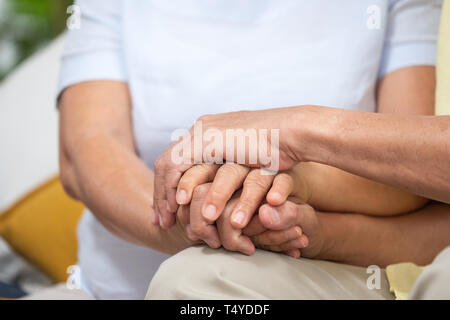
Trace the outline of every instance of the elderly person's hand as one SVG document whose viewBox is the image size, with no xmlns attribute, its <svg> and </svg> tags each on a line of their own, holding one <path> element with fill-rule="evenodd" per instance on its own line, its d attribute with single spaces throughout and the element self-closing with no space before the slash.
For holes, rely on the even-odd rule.
<svg viewBox="0 0 450 320">
<path fill-rule="evenodd" d="M 296 162 L 305 160 L 300 151 L 306 149 L 299 146 L 298 141 L 305 141 L 292 133 L 288 126 L 298 121 L 292 121 L 296 116 L 301 124 L 303 114 L 298 112 L 298 108 L 290 107 L 253 111 L 244 111 L 213 115 L 207 115 L 200 118 L 196 123 L 201 125 L 202 130 L 200 134 L 196 132 L 196 125 L 191 128 L 187 139 L 192 139 L 192 143 L 189 143 L 190 159 L 181 163 L 173 162 L 173 154 L 176 154 L 183 141 L 177 142 L 167 149 L 157 160 L 154 165 L 155 171 L 154 208 L 160 217 L 159 222 L 163 228 L 169 228 L 174 222 L 174 214 L 179 204 L 186 204 L 190 202 L 192 194 L 185 190 L 176 189 L 180 179 L 185 171 L 192 167 L 194 163 L 220 163 L 225 160 L 254 167 L 262 167 L 269 168 L 273 171 L 290 169 Z M 235 134 L 243 136 L 243 145 L 238 142 L 232 145 L 227 145 L 227 133 L 233 129 Z M 203 208 L 203 214 L 218 218 L 220 208 Z M 207 133 L 222 137 L 222 143 L 212 144 Z M 256 141 L 245 143 L 246 135 L 253 131 L 256 135 Z M 202 159 L 197 159 L 199 154 Z M 261 136 L 261 132 L 266 134 Z"/>
</svg>

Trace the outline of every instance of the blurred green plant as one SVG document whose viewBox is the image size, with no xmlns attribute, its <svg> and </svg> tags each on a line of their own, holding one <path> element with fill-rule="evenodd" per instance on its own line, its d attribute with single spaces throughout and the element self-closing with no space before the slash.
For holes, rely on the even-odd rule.
<svg viewBox="0 0 450 320">
<path fill-rule="evenodd" d="M 0 65 L 0 81 L 13 68 L 40 48 L 44 46 L 59 34 L 66 28 L 66 20 L 68 16 L 66 11 L 68 6 L 73 3 L 73 0 L 3 0 L 2 11 L 0 14 L 0 52 L 3 46 L 7 47 L 11 56 L 3 59 L 10 60 L 4 65 Z"/>
</svg>

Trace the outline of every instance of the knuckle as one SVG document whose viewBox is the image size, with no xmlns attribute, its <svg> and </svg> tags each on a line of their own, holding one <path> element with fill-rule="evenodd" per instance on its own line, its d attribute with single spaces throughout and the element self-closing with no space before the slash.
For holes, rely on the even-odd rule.
<svg viewBox="0 0 450 320">
<path fill-rule="evenodd" d="M 200 173 L 209 177 L 210 178 L 212 178 L 214 173 L 215 173 L 217 166 L 218 168 L 217 164 L 205 163 L 203 163 L 199 165 L 198 169 Z"/>
<path fill-rule="evenodd" d="M 246 191 L 246 193 L 251 192 L 252 194 L 259 193 L 264 193 L 268 187 L 263 181 L 256 179 L 247 177 L 244 182 L 243 185 L 243 186 Z"/>
<path fill-rule="evenodd" d="M 223 202 L 223 201 L 227 200 L 227 194 L 218 188 L 216 187 L 210 189 L 211 197 L 215 203 L 219 202 Z"/>
<path fill-rule="evenodd" d="M 238 177 L 242 176 L 245 169 L 244 169 L 242 165 L 231 163 L 226 163 L 220 168 L 221 174 L 222 174 L 226 177 L 232 176 L 233 177 Z"/>
<path fill-rule="evenodd" d="M 244 183 L 244 187 L 255 189 L 257 189 L 261 191 L 265 191 L 270 185 L 270 183 L 260 175 L 258 174 L 249 174 L 245 180 Z"/>
<path fill-rule="evenodd" d="M 239 200 L 239 204 L 242 209 L 247 210 L 245 209 L 249 210 L 255 208 L 256 210 L 256 206 L 258 205 L 260 199 L 252 199 L 248 197 L 244 197 Z M 251 213 L 253 213 L 252 211 Z"/>
<path fill-rule="evenodd" d="M 212 115 L 210 114 L 204 114 L 197 118 L 196 122 L 206 122 L 211 119 Z"/>
<path fill-rule="evenodd" d="M 191 175 L 192 174 L 184 174 L 180 179 L 178 183 L 178 189 L 185 189 L 190 186 L 194 183 L 193 178 Z"/>
<path fill-rule="evenodd" d="M 163 155 L 161 155 L 155 160 L 154 164 L 155 170 L 162 169 L 165 163 L 165 161 Z"/>
</svg>

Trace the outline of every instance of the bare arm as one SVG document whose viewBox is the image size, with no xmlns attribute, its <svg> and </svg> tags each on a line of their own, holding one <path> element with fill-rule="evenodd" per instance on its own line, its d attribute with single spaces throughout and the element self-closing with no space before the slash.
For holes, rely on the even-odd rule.
<svg viewBox="0 0 450 320">
<path fill-rule="evenodd" d="M 355 212 L 379 215 L 389 215 L 408 212 L 422 207 L 427 201 L 426 199 L 393 187 L 354 175 L 333 167 L 311 162 L 303 162 L 293 168 L 294 175 L 304 182 L 296 189 L 301 189 L 302 185 L 306 187 L 303 193 L 307 196 L 307 201 L 315 208 L 319 210 L 343 212 Z M 401 69 L 388 74 L 379 81 L 377 89 L 377 108 L 380 113 L 419 115 L 434 115 L 435 77 L 435 68 L 428 66 L 416 66 Z M 301 199 L 301 194 L 297 194 Z"/>
<path fill-rule="evenodd" d="M 425 197 L 443 202 L 450 203 L 450 131 L 450 116 L 435 117 L 431 116 L 407 116 L 365 113 L 324 108 L 311 108 L 302 117 L 313 118 L 318 122 L 329 122 L 319 130 L 312 128 L 301 134 L 302 139 L 308 138 L 314 148 L 309 147 L 305 150 L 299 150 L 308 160 L 327 164 L 364 177 L 400 188 Z"/>
<path fill-rule="evenodd" d="M 450 137 L 450 116 L 430 116 L 418 114 L 432 114 L 434 102 L 434 67 L 410 67 L 393 72 L 385 77 L 379 84 L 377 95 L 380 113 L 370 113 L 316 106 L 301 106 L 210 115 L 200 118 L 204 132 L 212 127 L 219 130 L 225 135 L 226 129 L 240 128 L 244 130 L 257 129 L 279 130 L 279 142 L 276 146 L 279 156 L 279 169 L 283 170 L 291 168 L 295 163 L 308 161 L 329 165 L 359 176 L 401 189 L 407 192 L 438 201 L 450 203 Z M 160 198 L 168 196 L 165 191 L 171 189 L 176 190 L 180 175 L 190 167 L 173 164 L 170 159 L 172 145 L 160 158 L 159 165 L 154 165 L 159 178 L 155 186 Z M 219 151 L 225 159 L 237 161 L 232 155 L 227 155 L 227 149 L 222 147 Z M 248 157 L 248 149 L 239 150 Z M 260 158 L 258 163 L 251 166 L 262 166 Z M 165 207 L 161 206 L 163 217 Z M 166 218 L 166 227 L 170 224 Z M 269 140 L 267 149 L 271 148 Z M 190 202 L 188 197 L 185 202 Z"/>
<path fill-rule="evenodd" d="M 440 201 L 450 203 L 450 116 L 430 116 L 406 115 L 406 113 L 423 114 L 432 114 L 433 103 L 434 75 L 427 67 L 415 67 L 399 70 L 382 80 L 378 88 L 379 111 L 386 114 L 376 114 L 319 107 L 308 107 L 298 110 L 298 121 L 306 125 L 302 127 L 297 127 L 297 139 L 310 141 L 308 146 L 299 145 L 296 151 L 298 157 L 330 165 L 361 176 L 394 186 L 418 195 Z M 396 77 L 403 80 L 393 83 Z"/>
<path fill-rule="evenodd" d="M 177 227 L 170 230 L 163 230 L 152 224 L 153 174 L 137 156 L 131 126 L 131 104 L 127 84 L 110 81 L 93 81 L 74 85 L 65 90 L 60 101 L 60 169 L 61 179 L 66 191 L 73 197 L 83 202 L 107 229 L 126 240 L 141 245 L 147 246 L 166 253 L 174 253 L 187 247 L 191 243 Z"/>
<path fill-rule="evenodd" d="M 429 264 L 440 251 L 450 244 L 450 206 L 442 204 L 433 203 L 418 211 L 406 215 L 391 217 L 375 217 L 351 214 L 317 213 L 325 236 L 324 247 L 317 258 L 342 262 L 357 265 L 366 266 L 374 264 L 384 267 L 389 264 L 410 261 L 420 265 Z"/>
<path fill-rule="evenodd" d="M 298 198 L 306 202 L 318 210 L 332 212 L 340 212 L 357 213 L 381 216 L 387 216 L 405 213 L 412 211 L 424 206 L 428 200 L 396 188 L 349 173 L 333 167 L 313 162 L 302 162 L 293 167 L 290 171 L 294 185 L 292 194 Z M 279 188 L 276 184 L 273 188 Z"/>
<path fill-rule="evenodd" d="M 450 206 L 433 202 L 421 209 L 408 214 L 390 217 L 379 217 L 357 214 L 316 212 L 310 205 L 298 202 L 291 198 L 279 206 L 275 207 L 265 204 L 259 208 L 259 215 L 255 216 L 244 230 L 244 234 L 252 238 L 256 245 L 267 244 L 262 248 L 273 251 L 283 251 L 278 244 L 285 238 L 285 230 L 296 226 L 300 228 L 307 241 L 296 245 L 303 257 L 334 261 L 355 265 L 364 266 L 375 264 L 381 267 L 391 264 L 402 262 L 413 262 L 420 265 L 429 264 L 439 252 L 450 244 Z"/>
</svg>

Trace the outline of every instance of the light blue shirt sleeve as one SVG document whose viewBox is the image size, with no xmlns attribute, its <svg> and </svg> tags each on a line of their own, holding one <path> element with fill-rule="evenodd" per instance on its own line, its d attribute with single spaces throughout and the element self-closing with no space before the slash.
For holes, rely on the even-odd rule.
<svg viewBox="0 0 450 320">
<path fill-rule="evenodd" d="M 379 78 L 391 72 L 404 67 L 419 65 L 435 65 L 437 50 L 437 42 L 442 0 L 394 0 L 390 2 L 388 18 L 386 39 L 384 45 L 379 72 Z"/>
<path fill-rule="evenodd" d="M 85 81 L 100 80 L 107 80 L 126 81 L 127 79 L 122 46 L 122 25 L 121 18 L 122 0 L 78 0 L 75 2 L 76 8 L 80 14 L 80 21 L 79 28 L 74 28 L 68 31 L 65 46 L 62 57 L 59 79 L 58 90 L 58 95 L 66 88 L 71 85 Z M 73 15 L 72 19 L 78 18 Z"/>
</svg>

